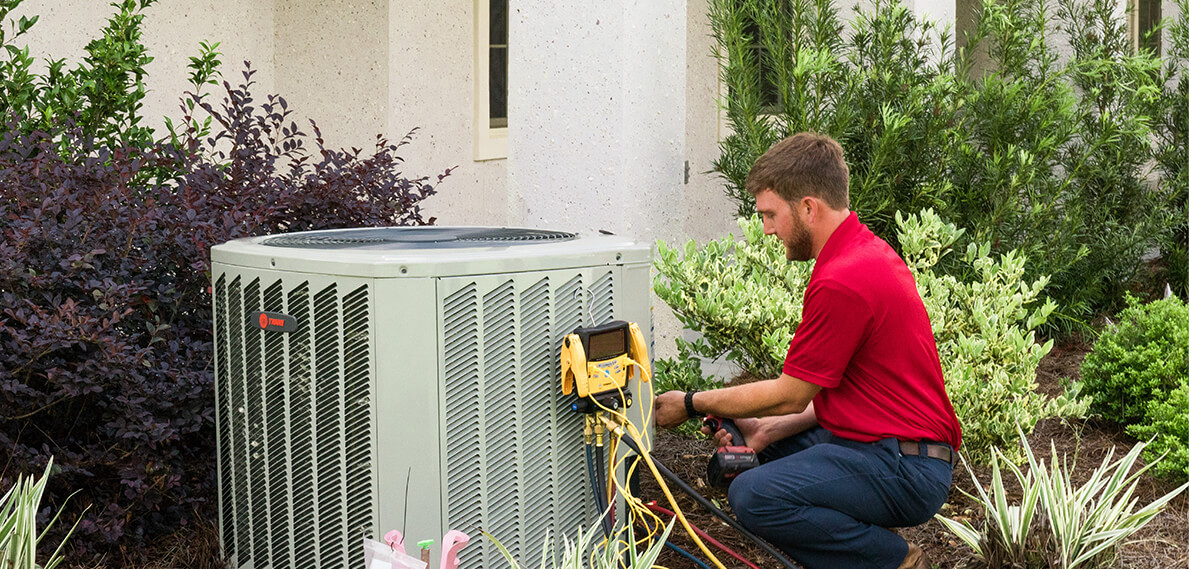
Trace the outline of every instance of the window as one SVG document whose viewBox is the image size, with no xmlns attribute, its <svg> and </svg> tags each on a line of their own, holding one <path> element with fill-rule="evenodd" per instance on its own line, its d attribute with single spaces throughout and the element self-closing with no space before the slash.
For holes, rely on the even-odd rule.
<svg viewBox="0 0 1189 569">
<path fill-rule="evenodd" d="M 1162 11 L 1161 0 L 1131 0 L 1129 4 L 1130 8 L 1129 21 L 1133 46 L 1137 49 L 1151 50 L 1157 55 L 1161 54 L 1160 33 L 1153 33 L 1158 26 L 1162 17 Z"/>
<path fill-rule="evenodd" d="M 733 131 L 729 118 L 740 113 L 738 107 L 740 95 L 733 92 L 736 87 L 741 87 L 759 99 L 753 101 L 759 105 L 754 111 L 767 120 L 777 121 L 785 106 L 781 93 L 780 84 L 781 78 L 765 41 L 765 32 L 774 33 L 770 28 L 782 25 L 771 17 L 762 23 L 755 12 L 757 8 L 739 0 L 724 2 L 724 10 L 716 16 L 722 19 L 712 23 L 722 35 L 717 46 L 719 62 L 728 68 L 725 74 L 721 68 L 718 75 L 719 85 L 719 100 L 725 104 L 719 106 L 718 136 L 721 141 Z M 768 2 L 776 6 L 782 15 L 788 17 L 789 1 Z"/>
<path fill-rule="evenodd" d="M 746 36 L 753 39 L 749 49 L 754 53 L 755 62 L 758 62 L 758 72 L 760 103 L 765 114 L 778 114 L 782 112 L 784 107 L 778 84 L 779 79 L 773 65 L 768 49 L 764 46 L 761 28 L 759 22 L 749 19 L 746 26 Z"/>
<path fill-rule="evenodd" d="M 508 0 L 476 0 L 475 109 L 475 160 L 507 158 L 507 130 L 508 122 L 507 105 L 508 83 Z"/>
</svg>

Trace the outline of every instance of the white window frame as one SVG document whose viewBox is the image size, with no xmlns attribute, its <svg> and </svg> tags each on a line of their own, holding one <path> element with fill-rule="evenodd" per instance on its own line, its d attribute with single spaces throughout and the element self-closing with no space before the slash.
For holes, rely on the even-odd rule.
<svg viewBox="0 0 1189 569">
<path fill-rule="evenodd" d="M 506 126 L 494 128 L 491 126 L 490 105 L 490 0 L 475 0 L 475 91 L 474 160 L 479 161 L 507 158 L 508 152 L 508 130 Z"/>
<path fill-rule="evenodd" d="M 1138 50 L 1142 44 L 1140 14 L 1140 3 L 1145 0 L 1122 0 L 1123 5 L 1123 9 L 1127 11 L 1127 21 L 1131 42 L 1132 49 Z M 1158 37 L 1156 43 L 1158 51 L 1163 52 L 1162 38 Z M 1163 2 L 1160 2 L 1160 8 L 1163 12 Z M 1156 19 L 1159 20 L 1164 14 L 1159 14 Z M 1163 55 L 1162 53 L 1157 53 L 1157 55 Z"/>
</svg>

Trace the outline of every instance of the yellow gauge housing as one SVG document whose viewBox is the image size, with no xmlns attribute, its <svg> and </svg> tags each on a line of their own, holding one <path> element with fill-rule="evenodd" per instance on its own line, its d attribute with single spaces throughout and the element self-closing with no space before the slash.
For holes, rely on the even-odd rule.
<svg viewBox="0 0 1189 569">
<path fill-rule="evenodd" d="M 647 348 L 638 324 L 621 321 L 614 321 L 595 327 L 578 329 L 564 337 L 560 355 L 561 364 L 562 392 L 567 395 L 573 393 L 576 387 L 579 396 L 584 398 L 610 391 L 622 390 L 626 385 L 627 381 L 639 373 L 633 369 L 633 361 L 645 366 L 648 359 Z M 641 374 L 646 382 L 649 376 Z"/>
</svg>

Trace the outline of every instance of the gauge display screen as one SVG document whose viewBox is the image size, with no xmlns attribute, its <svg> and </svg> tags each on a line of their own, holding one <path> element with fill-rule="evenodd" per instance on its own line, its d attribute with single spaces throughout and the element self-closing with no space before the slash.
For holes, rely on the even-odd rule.
<svg viewBox="0 0 1189 569">
<path fill-rule="evenodd" d="M 628 352 L 626 328 L 621 328 L 591 335 L 585 343 L 588 361 L 599 361 L 613 358 Z"/>
</svg>

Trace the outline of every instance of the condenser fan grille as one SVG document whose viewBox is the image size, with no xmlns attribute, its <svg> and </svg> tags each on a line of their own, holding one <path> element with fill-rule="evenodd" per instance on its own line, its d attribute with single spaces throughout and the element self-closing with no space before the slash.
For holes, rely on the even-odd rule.
<svg viewBox="0 0 1189 569">
<path fill-rule="evenodd" d="M 266 246 L 315 249 L 369 249 L 374 250 L 397 249 L 458 248 L 478 245 L 512 245 L 566 241 L 576 239 L 576 234 L 557 231 L 517 228 L 419 227 L 388 227 L 382 228 L 304 232 L 267 238 L 261 242 Z"/>
</svg>

